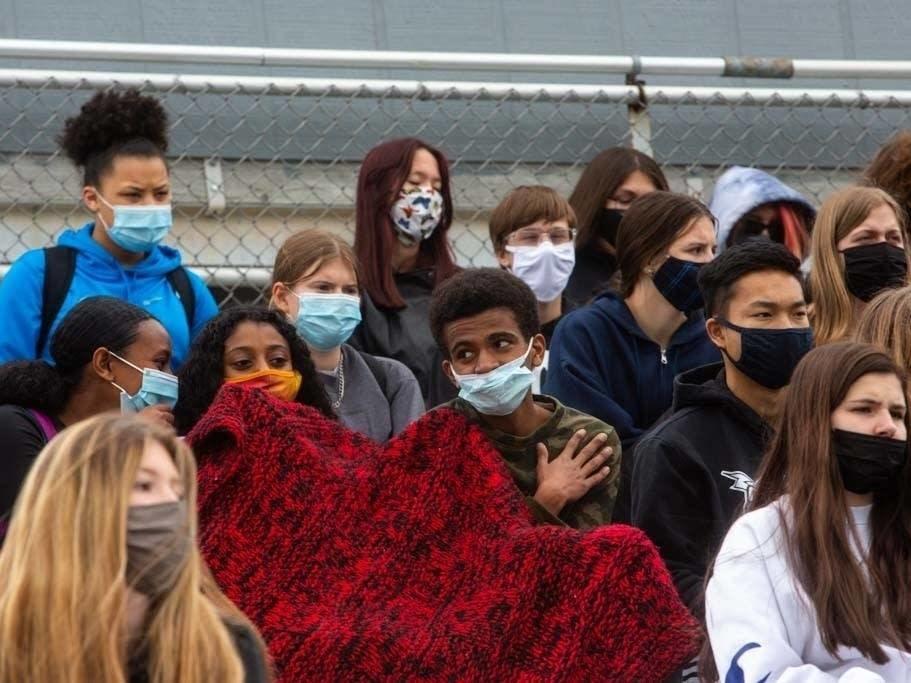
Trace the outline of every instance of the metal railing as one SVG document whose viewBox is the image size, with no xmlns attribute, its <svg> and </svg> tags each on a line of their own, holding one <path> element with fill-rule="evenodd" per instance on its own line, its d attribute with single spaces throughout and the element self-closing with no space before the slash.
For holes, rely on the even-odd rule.
<svg viewBox="0 0 911 683">
<path fill-rule="evenodd" d="M 702 59 L 292 50 L 0 40 L 0 114 L 6 124 L 0 133 L 0 264 L 8 264 L 27 249 L 50 244 L 63 227 L 87 221 L 78 204 L 80 178 L 58 151 L 54 137 L 96 88 L 135 87 L 162 98 L 171 120 L 172 179 L 176 217 L 173 239 L 187 261 L 217 287 L 223 300 L 258 298 L 265 287 L 275 250 L 289 233 L 307 226 L 352 235 L 357 165 L 369 149 L 383 139 L 415 135 L 444 150 L 452 163 L 456 217 L 450 238 L 461 263 L 492 264 L 486 233 L 487 214 L 515 185 L 545 183 L 568 195 L 588 160 L 607 147 L 628 144 L 653 155 L 663 166 L 674 189 L 709 198 L 714 180 L 729 164 L 756 165 L 771 171 L 816 202 L 837 187 L 853 181 L 881 144 L 899 128 L 910 127 L 911 90 L 797 87 L 797 77 L 877 78 L 911 74 L 911 62 L 851 62 L 820 60 Z M 519 74 L 600 75 L 575 83 L 547 83 L 403 78 L 320 78 L 288 72 L 242 75 L 132 72 L 125 68 L 136 62 L 334 69 L 341 68 L 492 71 Z M 661 85 L 641 82 L 641 75 L 769 76 L 788 73 L 790 80 L 775 87 Z M 105 70 L 2 68 L 10 60 L 104 61 Z M 599 83 L 604 75 L 626 78 L 629 83 Z"/>
</svg>

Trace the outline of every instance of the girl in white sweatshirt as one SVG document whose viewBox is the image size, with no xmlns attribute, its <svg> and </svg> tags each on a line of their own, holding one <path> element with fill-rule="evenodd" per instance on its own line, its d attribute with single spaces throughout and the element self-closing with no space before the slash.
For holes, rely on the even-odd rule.
<svg viewBox="0 0 911 683">
<path fill-rule="evenodd" d="M 726 683 L 911 682 L 911 469 L 908 465 L 907 383 L 903 372 L 878 348 L 850 342 L 826 345 L 808 354 L 796 369 L 782 409 L 775 436 L 761 468 L 749 511 L 736 521 L 725 538 L 706 589 L 706 622 L 713 657 L 702 662 Z"/>
</svg>

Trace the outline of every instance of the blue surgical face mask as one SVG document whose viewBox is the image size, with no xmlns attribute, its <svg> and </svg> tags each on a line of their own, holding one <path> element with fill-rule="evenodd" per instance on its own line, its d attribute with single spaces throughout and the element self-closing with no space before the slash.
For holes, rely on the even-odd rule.
<svg viewBox="0 0 911 683">
<path fill-rule="evenodd" d="M 114 211 L 113 224 L 108 226 L 102 221 L 111 240 L 118 246 L 127 251 L 139 253 L 148 252 L 158 245 L 170 232 L 172 225 L 172 210 L 170 204 L 130 205 L 112 205 L 97 192 L 98 198 Z"/>
<path fill-rule="evenodd" d="M 359 297 L 345 294 L 332 294 L 310 293 L 298 294 L 290 290 L 299 299 L 299 309 L 296 321 L 296 328 L 298 333 L 310 347 L 322 351 L 330 350 L 338 347 L 350 338 L 361 319 L 360 301 Z"/>
<path fill-rule="evenodd" d="M 176 376 L 154 369 L 142 369 L 109 350 L 110 355 L 142 374 L 142 381 L 139 391 L 132 395 L 112 380 L 111 384 L 121 391 L 120 400 L 122 414 L 132 414 L 138 412 L 149 406 L 164 405 L 171 410 L 176 403 L 178 396 L 178 380 Z"/>
<path fill-rule="evenodd" d="M 516 410 L 531 388 L 534 377 L 533 371 L 525 365 L 532 348 L 533 340 L 523 355 L 484 374 L 470 374 L 460 375 L 453 370 L 452 374 L 460 390 L 458 395 L 476 409 L 480 414 L 498 416 L 508 415 Z"/>
</svg>

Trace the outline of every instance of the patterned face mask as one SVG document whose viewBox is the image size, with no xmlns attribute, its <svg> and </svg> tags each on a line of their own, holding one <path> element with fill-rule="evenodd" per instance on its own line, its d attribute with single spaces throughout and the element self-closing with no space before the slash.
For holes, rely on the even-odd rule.
<svg viewBox="0 0 911 683">
<path fill-rule="evenodd" d="M 440 192 L 434 189 L 419 188 L 408 192 L 401 191 L 397 200 L 392 207 L 390 213 L 399 240 L 407 246 L 411 246 L 429 238 L 440 223 L 443 212 L 443 198 Z"/>
</svg>

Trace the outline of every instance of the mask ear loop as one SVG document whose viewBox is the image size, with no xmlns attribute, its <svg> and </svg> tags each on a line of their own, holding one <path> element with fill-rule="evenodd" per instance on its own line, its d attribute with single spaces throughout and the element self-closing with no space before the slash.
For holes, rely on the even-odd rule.
<svg viewBox="0 0 911 683">
<path fill-rule="evenodd" d="M 129 361 L 121 357 L 109 349 L 106 349 L 109 354 L 110 355 L 121 362 L 129 366 L 140 373 L 144 378 L 145 373 L 142 369 Z M 109 382 L 124 394 L 130 396 L 129 392 L 112 380 Z"/>
<path fill-rule="evenodd" d="M 115 210 L 114 206 L 109 203 L 103 196 L 97 188 L 92 188 L 95 190 L 97 198 L 113 211 Z M 100 212 L 96 215 L 106 230 L 110 230 L 110 227 L 103 218 Z"/>
</svg>

